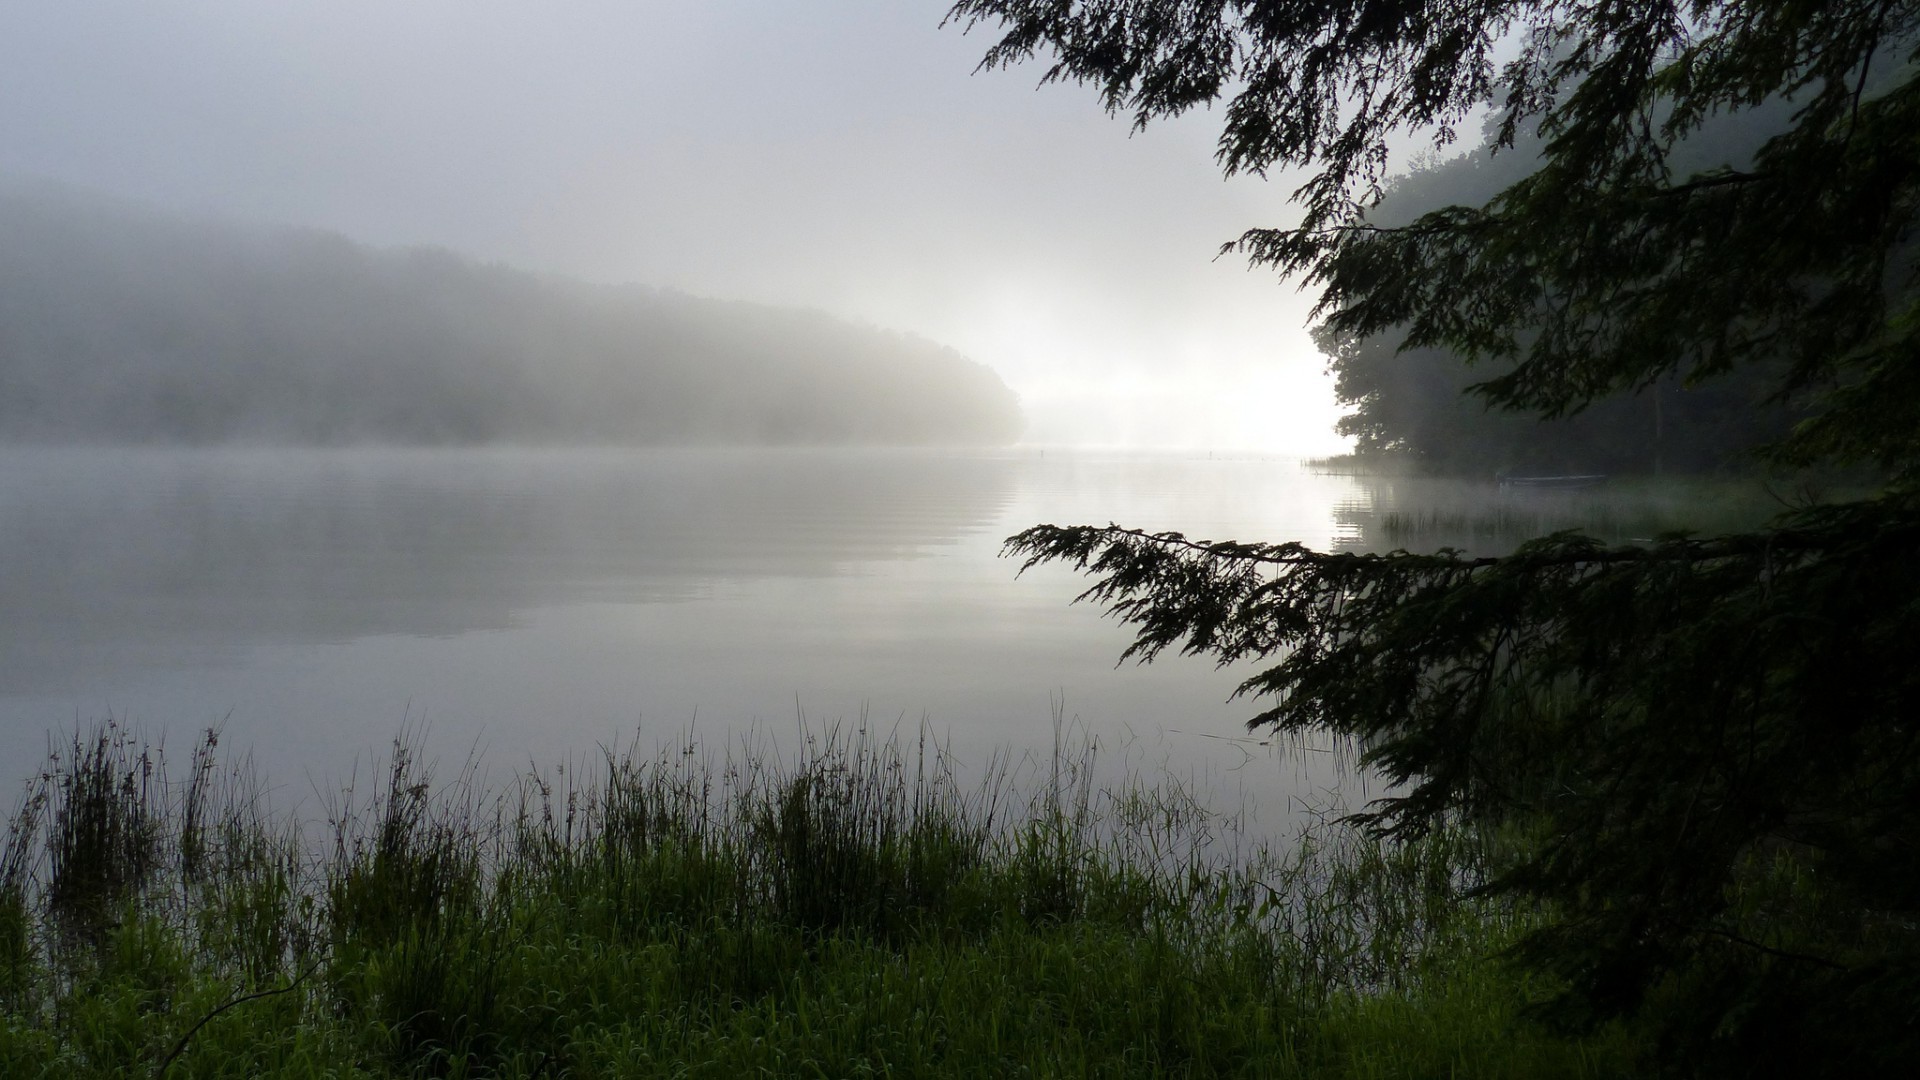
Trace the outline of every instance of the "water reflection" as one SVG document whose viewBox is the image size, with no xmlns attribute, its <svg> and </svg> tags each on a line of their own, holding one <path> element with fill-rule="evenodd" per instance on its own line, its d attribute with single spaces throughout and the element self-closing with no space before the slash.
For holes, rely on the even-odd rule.
<svg viewBox="0 0 1920 1080">
<path fill-rule="evenodd" d="M 240 662 L 256 646 L 345 641 L 385 634 L 445 636 L 516 626 L 532 608 L 585 601 L 656 602 L 697 598 L 721 580 L 842 574 L 866 561 L 915 558 L 995 518 L 1011 494 L 1012 466 L 1006 457 L 845 451 L 469 452 L 9 451 L 0 485 L 0 692 L 21 693 L 73 686 L 87 670 Z"/>
<path fill-rule="evenodd" d="M 1231 803 L 1240 784 L 1271 808 L 1336 802 L 1348 773 L 1328 748 L 1268 746 L 1241 726 L 1263 706 L 1230 696 L 1252 665 L 1219 670 L 1207 659 L 1166 655 L 1150 666 L 1115 665 L 1132 634 L 1091 607 L 1070 605 L 1087 581 L 1067 567 L 1044 565 L 1021 577 L 997 555 L 1002 537 L 1034 523 L 1118 523 L 1209 539 L 1300 540 L 1316 548 L 1502 551 L 1530 535 L 1579 526 L 1614 540 L 1764 517 L 1778 505 L 1756 486 L 1700 482 L 1561 493 L 1504 492 L 1489 482 L 1317 475 L 1290 462 L 1169 455 L 1003 452 L 724 451 L 12 451 L 0 452 L 0 751 L 16 777 L 32 769 L 48 731 L 114 714 L 181 740 L 208 723 L 225 724 L 231 746 L 255 748 L 272 776 L 337 775 L 423 715 L 447 755 L 484 744 L 504 766 L 591 753 L 595 745 L 697 734 L 718 747 L 757 725 L 792 731 L 798 719 L 916 729 L 923 716 L 963 754 L 1046 753 L 1060 694 L 1063 720 L 1129 755 L 1117 766 L 1188 770 Z"/>
<path fill-rule="evenodd" d="M 664 451 L 0 452 L 0 756 L 18 777 L 33 769 L 48 732 L 114 714 L 176 743 L 215 723 L 280 783 L 322 791 L 423 716 L 435 755 L 457 758 L 477 745 L 503 768 L 593 755 L 595 746 L 696 738 L 720 748 L 750 732 L 863 722 L 914 732 L 923 720 L 966 761 L 1047 752 L 1056 717 L 1103 745 L 1102 768 L 1176 773 L 1230 805 L 1243 798 L 1285 815 L 1337 801 L 1347 774 L 1327 752 L 1240 739 L 1259 704 L 1230 697 L 1249 670 L 1218 670 L 1208 659 L 1168 656 L 1149 666 L 1115 665 L 1132 634 L 1094 608 L 1069 603 L 1087 583 L 1067 567 L 1042 566 L 1021 577 L 997 552 L 1005 535 L 1038 522 L 1110 522 L 1211 538 L 1296 539 L 1325 548 L 1341 535 L 1334 508 L 1361 498 L 1351 478 L 1318 476 L 1280 460 L 1056 452 Z"/>
<path fill-rule="evenodd" d="M 1362 477 L 1355 477 L 1356 495 L 1334 508 L 1341 550 L 1430 552 L 1450 547 L 1475 556 L 1506 554 L 1525 540 L 1576 529 L 1610 543 L 1637 543 L 1678 531 L 1710 534 L 1755 528 L 1786 506 L 1761 480 L 1729 477 L 1625 478 L 1576 489 L 1536 488 L 1446 477 Z"/>
</svg>

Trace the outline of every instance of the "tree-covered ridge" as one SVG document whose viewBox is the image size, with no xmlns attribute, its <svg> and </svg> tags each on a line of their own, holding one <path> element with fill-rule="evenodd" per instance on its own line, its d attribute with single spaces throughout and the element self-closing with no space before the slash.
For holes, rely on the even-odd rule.
<svg viewBox="0 0 1920 1080">
<path fill-rule="evenodd" d="M 923 339 L 839 321 L 821 313 L 697 298 L 633 286 L 602 286 L 525 273 L 433 250 L 379 251 L 328 234 L 189 221 L 75 193 L 15 184 L 0 188 L 0 439 L 210 443 L 236 440 L 321 445 L 366 441 L 406 444 L 1005 443 L 1023 426 L 1015 397 L 991 370 Z"/>
<path fill-rule="evenodd" d="M 1920 691 L 1910 654 L 1919 629 L 1920 281 L 1914 256 L 1920 173 L 1920 3 L 1885 0 L 1696 0 L 1642 4 L 1409 0 L 960 0 L 950 17 L 1002 27 L 989 66 L 1050 53 L 1047 79 L 1085 82 L 1139 122 L 1223 103 L 1219 159 L 1228 172 L 1305 168 L 1298 226 L 1253 230 L 1229 246 L 1320 290 L 1325 339 L 1336 348 L 1386 334 L 1409 364 L 1438 353 L 1479 364 L 1477 394 L 1494 405 L 1548 419 L 1573 415 L 1623 391 L 1672 385 L 1757 392 L 1798 414 L 1768 454 L 1779 465 L 1868 465 L 1886 481 L 1879 498 L 1809 510 L 1747 535 L 1611 547 L 1572 533 L 1543 538 L 1507 556 L 1320 554 L 1292 545 L 1197 542 L 1109 527 L 1039 525 L 1009 540 L 1011 554 L 1078 565 L 1097 579 L 1087 594 L 1139 629 L 1133 656 L 1170 648 L 1265 665 L 1245 685 L 1272 697 L 1254 723 L 1345 732 L 1361 739 L 1369 762 L 1408 784 L 1370 820 L 1400 830 L 1468 821 L 1508 847 L 1507 866 L 1486 888 L 1538 907 L 1550 921 L 1521 946 L 1563 1018 L 1628 1018 L 1648 1035 L 1647 1072 L 1738 1075 L 1890 1075 L 1920 1053 Z M 1484 109 L 1502 146 L 1537 137 L 1540 153 L 1490 195 L 1396 220 L 1376 216 L 1393 146 L 1412 136 L 1442 147 Z M 1768 110 L 1783 121 L 1736 154 L 1696 159 L 1706 127 Z"/>
<path fill-rule="evenodd" d="M 1712 378 L 1688 378 L 1672 371 L 1636 386 L 1612 390 L 1556 418 L 1494 405 L 1474 391 L 1496 370 L 1440 346 L 1405 346 L 1405 325 L 1361 336 L 1328 323 L 1315 328 L 1314 337 L 1336 382 L 1336 398 L 1352 410 L 1337 423 L 1362 458 L 1389 459 L 1457 475 L 1699 472 L 1728 467 L 1750 467 L 1755 450 L 1783 439 L 1803 412 L 1806 394 L 1782 393 L 1779 363 L 1755 363 Z M 1426 214 L 1449 207 L 1480 207 L 1541 164 L 1542 140 L 1528 135 L 1499 147 L 1497 131 L 1489 131 L 1485 144 L 1455 157 L 1425 161 L 1387 183 L 1380 203 L 1366 210 L 1366 220 L 1381 227 L 1403 227 Z M 1766 137 L 1786 127 L 1788 108 L 1773 102 L 1710 124 L 1674 147 L 1674 157 L 1698 163 L 1744 161 Z"/>
<path fill-rule="evenodd" d="M 1489 478 L 1512 475 L 1635 474 L 1662 475 L 1751 468 L 1755 450 L 1785 436 L 1797 415 L 1791 407 L 1775 400 L 1763 373 L 1696 386 L 1670 375 L 1636 391 L 1611 393 L 1571 415 L 1551 419 L 1492 407 L 1469 390 L 1481 381 L 1483 372 L 1453 353 L 1433 347 L 1402 350 L 1391 332 L 1354 339 L 1321 327 L 1315 338 L 1336 381 L 1336 397 L 1354 410 L 1339 420 L 1336 430 L 1353 438 L 1356 456 L 1385 465 L 1408 465 L 1440 474 Z"/>
</svg>

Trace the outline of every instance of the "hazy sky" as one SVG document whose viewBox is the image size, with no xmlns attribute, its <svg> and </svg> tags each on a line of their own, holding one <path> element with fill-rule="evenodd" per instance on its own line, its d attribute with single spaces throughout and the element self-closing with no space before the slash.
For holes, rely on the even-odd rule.
<svg viewBox="0 0 1920 1080">
<path fill-rule="evenodd" d="M 605 281 L 635 281 L 703 295 L 815 307 L 948 343 L 999 371 L 1024 399 L 1034 441 L 1209 445 L 1319 454 L 1339 449 L 1329 379 L 1303 328 L 1311 297 L 1214 249 L 1248 227 L 1293 221 L 1288 181 L 1223 180 L 1212 160 L 1215 122 L 1204 114 L 1130 136 L 1127 121 L 1106 117 L 1087 88 L 1036 88 L 1041 67 L 972 74 L 992 35 L 939 27 L 945 0 L 307 0 L 0 0 L 0 171 L 42 176 L 170 207 L 327 228 L 376 244 L 433 244 L 501 262 Z"/>
</svg>

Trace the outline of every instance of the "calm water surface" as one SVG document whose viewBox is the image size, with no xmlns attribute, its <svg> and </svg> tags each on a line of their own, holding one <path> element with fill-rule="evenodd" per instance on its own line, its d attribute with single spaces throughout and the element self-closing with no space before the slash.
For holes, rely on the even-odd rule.
<svg viewBox="0 0 1920 1080">
<path fill-rule="evenodd" d="M 1149 667 L 1115 664 L 1130 635 L 1095 608 L 1068 604 L 1086 582 L 1051 566 L 1021 576 L 998 553 L 1004 537 L 1033 523 L 1120 523 L 1206 538 L 1299 539 L 1321 548 L 1381 542 L 1365 533 L 1390 501 L 1408 502 L 1407 485 L 1317 474 L 1289 461 L 1183 455 L 1109 455 L 1029 450 L 975 452 L 779 451 L 264 451 L 0 450 L 0 751 L 8 778 L 29 775 L 55 733 L 110 716 L 173 745 L 214 724 L 285 790 L 326 790 L 408 727 L 444 760 L 477 747 L 491 768 L 582 758 L 636 737 L 649 746 L 693 735 L 708 746 L 757 732 L 780 741 L 839 722 L 917 733 L 923 723 L 967 763 L 999 747 L 1046 756 L 1053 744 L 1055 701 L 1078 736 L 1097 739 L 1109 763 L 1172 771 L 1225 800 L 1252 802 L 1264 820 L 1366 793 L 1326 752 L 1261 746 L 1241 726 L 1258 705 L 1228 697 L 1245 672 L 1169 655 Z"/>
</svg>

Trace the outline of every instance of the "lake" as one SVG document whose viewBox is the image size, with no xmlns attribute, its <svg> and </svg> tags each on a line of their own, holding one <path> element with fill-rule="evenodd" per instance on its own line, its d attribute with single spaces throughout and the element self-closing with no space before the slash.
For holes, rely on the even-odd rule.
<svg viewBox="0 0 1920 1080">
<path fill-rule="evenodd" d="M 1069 604 L 1086 581 L 1062 568 L 1019 569 L 998 555 L 1003 538 L 1033 523 L 1117 523 L 1211 539 L 1303 540 L 1316 548 L 1509 544 L 1513 528 L 1537 531 L 1592 508 L 1539 496 L 1518 504 L 1489 484 L 1331 476 L 1287 460 L 1193 454 L 1125 454 L 1022 449 L 979 451 L 775 450 L 0 450 L 0 749 L 9 778 L 30 775 L 57 734 L 108 717 L 179 750 L 210 725 L 294 800 L 332 789 L 404 731 L 444 762 L 477 752 L 490 770 L 591 758 L 605 745 L 666 745 L 691 737 L 709 748 L 751 737 L 793 746 L 805 733 L 863 724 L 913 740 L 924 727 L 966 765 L 999 750 L 1046 759 L 1060 723 L 1072 744 L 1093 740 L 1110 768 L 1170 772 L 1230 805 L 1248 805 L 1270 826 L 1369 794 L 1330 746 L 1274 747 L 1243 729 L 1258 704 L 1228 699 L 1245 671 L 1170 655 L 1149 666 L 1115 664 L 1131 635 L 1094 607 Z M 1621 515 L 1621 530 L 1643 529 L 1642 516 Z"/>
</svg>

